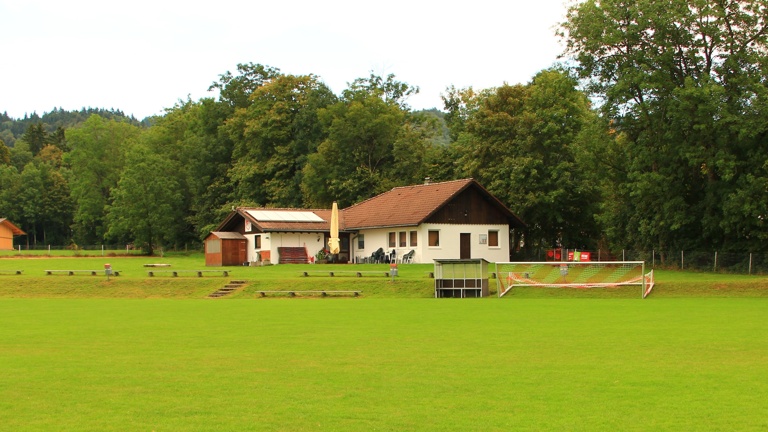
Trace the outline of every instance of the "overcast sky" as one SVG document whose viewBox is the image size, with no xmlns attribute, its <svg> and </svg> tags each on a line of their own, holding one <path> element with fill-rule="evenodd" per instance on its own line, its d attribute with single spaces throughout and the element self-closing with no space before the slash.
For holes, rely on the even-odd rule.
<svg viewBox="0 0 768 432">
<path fill-rule="evenodd" d="M 443 108 L 440 96 L 448 86 L 486 88 L 528 82 L 536 72 L 554 65 L 563 49 L 554 31 L 566 14 L 565 0 L 478 0 L 461 2 L 404 0 L 377 2 L 337 0 L 315 1 L 196 1 L 135 0 L 127 2 L 79 0 L 0 0 L 0 111 L 18 119 L 26 113 L 51 111 L 55 106 L 74 111 L 83 107 L 116 108 L 140 119 L 174 106 L 180 99 L 217 96 L 206 89 L 226 71 L 236 72 L 236 64 L 252 62 L 272 66 L 287 74 L 315 74 L 338 95 L 355 78 L 366 77 L 372 72 L 383 77 L 392 73 L 399 80 L 420 88 L 420 94 L 407 100 L 412 109 Z"/>
</svg>

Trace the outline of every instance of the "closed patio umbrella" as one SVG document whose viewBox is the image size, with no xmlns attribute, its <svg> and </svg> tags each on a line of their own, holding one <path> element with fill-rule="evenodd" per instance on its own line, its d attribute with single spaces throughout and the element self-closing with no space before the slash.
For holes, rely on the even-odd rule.
<svg viewBox="0 0 768 432">
<path fill-rule="evenodd" d="M 332 254 L 338 254 L 340 251 L 339 226 L 339 222 L 338 207 L 336 202 L 334 200 L 332 207 L 331 219 L 330 226 L 330 237 L 328 241 L 329 252 Z"/>
</svg>

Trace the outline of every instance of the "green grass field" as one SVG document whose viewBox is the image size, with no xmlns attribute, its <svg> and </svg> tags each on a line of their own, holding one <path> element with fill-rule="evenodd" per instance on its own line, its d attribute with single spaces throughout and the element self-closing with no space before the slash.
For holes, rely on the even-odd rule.
<svg viewBox="0 0 768 432">
<path fill-rule="evenodd" d="M 431 299 L 430 265 L 401 266 L 397 282 L 381 277 L 300 277 L 298 267 L 233 268 L 233 278 L 247 279 L 251 284 L 229 298 L 213 300 L 204 297 L 231 277 L 147 277 L 144 265 L 159 258 L 117 258 L 108 261 L 123 274 L 107 282 L 104 276 L 44 276 L 45 268 L 103 269 L 103 258 L 0 259 L 0 273 L 21 268 L 23 275 L 0 275 L 0 429 L 18 431 L 199 431 L 228 430 L 303 431 L 420 430 L 453 431 L 562 430 L 678 431 L 683 430 L 768 430 L 768 331 L 765 277 L 668 272 L 660 272 L 652 295 L 641 301 L 638 289 L 596 290 L 521 289 L 501 299 Z M 345 286 L 364 291 L 361 298 L 259 298 L 258 289 L 341 289 Z M 200 255 L 168 257 L 173 269 L 203 269 Z"/>
</svg>

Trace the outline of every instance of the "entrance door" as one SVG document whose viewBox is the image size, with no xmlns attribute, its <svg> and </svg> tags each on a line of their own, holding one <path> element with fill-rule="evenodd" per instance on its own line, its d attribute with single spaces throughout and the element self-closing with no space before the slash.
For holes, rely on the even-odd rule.
<svg viewBox="0 0 768 432">
<path fill-rule="evenodd" d="M 238 260 L 237 264 L 240 265 L 248 261 L 247 256 L 247 240 L 243 240 L 238 242 Z"/>
<path fill-rule="evenodd" d="M 340 240 L 340 244 L 339 263 L 346 263 L 350 262 L 351 251 L 350 250 L 350 233 L 339 233 Z"/>
<path fill-rule="evenodd" d="M 471 259 L 471 233 L 460 233 L 460 259 Z"/>
</svg>

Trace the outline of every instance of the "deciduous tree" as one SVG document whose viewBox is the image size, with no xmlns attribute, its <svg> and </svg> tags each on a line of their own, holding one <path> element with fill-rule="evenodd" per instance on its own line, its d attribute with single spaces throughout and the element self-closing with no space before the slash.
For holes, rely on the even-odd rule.
<svg viewBox="0 0 768 432">
<path fill-rule="evenodd" d="M 593 97 L 600 101 L 602 113 L 616 131 L 614 138 L 624 157 L 621 167 L 625 175 L 607 175 L 620 181 L 611 188 L 625 192 L 615 198 L 624 200 L 610 207 L 617 213 L 602 216 L 610 224 L 624 227 L 623 232 L 616 232 L 612 239 L 616 247 L 670 248 L 766 249 L 759 241 L 761 210 L 736 204 L 749 195 L 754 203 L 768 200 L 768 191 L 760 189 L 765 162 L 768 158 L 767 136 L 768 94 L 765 83 L 768 71 L 768 1 L 671 0 L 663 1 L 588 0 L 571 7 L 561 33 L 567 44 L 567 52 L 576 62 L 575 69 L 585 81 Z M 618 168 L 604 165 L 607 170 Z"/>
<path fill-rule="evenodd" d="M 12 221 L 20 221 L 22 216 L 21 204 L 19 200 L 20 192 L 22 184 L 20 173 L 14 166 L 0 164 L 0 214 Z"/>
<path fill-rule="evenodd" d="M 142 132 L 138 127 L 127 123 L 113 120 L 107 120 L 93 114 L 89 119 L 80 126 L 66 130 L 67 141 L 72 149 L 65 157 L 65 161 L 71 169 L 72 177 L 70 184 L 72 199 L 75 205 L 74 226 L 76 243 L 84 244 L 99 244 L 103 242 L 106 226 L 104 222 L 112 190 L 116 186 L 123 169 L 125 152 Z"/>
<path fill-rule="evenodd" d="M 577 82 L 562 71 L 548 70 L 539 73 L 526 85 L 507 85 L 477 93 L 468 90 L 455 92 L 446 97 L 447 108 L 452 111 L 452 127 L 457 127 L 455 148 L 461 172 L 478 180 L 505 203 L 528 224 L 524 237 L 526 246 L 562 247 L 590 247 L 597 236 L 594 217 L 597 194 L 581 166 L 577 165 L 575 143 L 577 137 L 592 118 L 588 100 L 576 87 Z"/>
<path fill-rule="evenodd" d="M 2 139 L 0 139 L 0 165 L 9 165 L 11 162 L 11 156 L 10 149 L 7 147 Z"/>
<path fill-rule="evenodd" d="M 321 111 L 320 118 L 327 131 L 327 137 L 320 145 L 315 154 L 311 154 L 304 170 L 302 187 L 307 205 L 318 207 L 328 207 L 336 200 L 340 206 L 350 205 L 392 188 L 420 181 L 431 172 L 432 167 L 442 162 L 442 147 L 438 145 L 442 129 L 434 117 L 412 113 L 406 103 L 409 96 L 418 93 L 418 88 L 396 80 L 394 74 L 383 78 L 372 74 L 367 78 L 357 79 L 344 90 L 338 102 Z"/>
<path fill-rule="evenodd" d="M 277 77 L 281 75 L 279 69 L 259 64 L 249 63 L 237 65 L 238 74 L 234 75 L 228 71 L 220 76 L 219 82 L 214 82 L 209 88 L 209 90 L 218 90 L 220 99 L 228 104 L 233 108 L 243 108 L 249 105 L 249 100 L 250 96 L 255 90 Z"/>
<path fill-rule="evenodd" d="M 229 174 L 233 187 L 233 201 L 248 200 L 270 206 L 287 207 L 299 207 L 303 205 L 301 190 L 302 171 L 309 155 L 315 152 L 325 134 L 318 118 L 319 111 L 337 100 L 330 90 L 313 76 L 281 75 L 254 90 L 251 96 L 251 104 L 246 108 L 237 109 L 234 115 L 227 123 L 225 129 L 234 143 L 233 162 Z"/>
<path fill-rule="evenodd" d="M 336 200 L 340 206 L 347 206 L 387 189 L 384 173 L 392 165 L 394 144 L 401 136 L 405 113 L 397 103 L 388 102 L 378 94 L 365 91 L 347 91 L 341 101 L 323 111 L 321 115 L 328 129 L 328 138 L 321 143 L 316 154 L 310 155 L 309 163 L 304 172 L 303 190 L 308 202 L 311 206 L 328 207 Z"/>
<path fill-rule="evenodd" d="M 147 254 L 153 254 L 154 249 L 174 242 L 179 236 L 179 230 L 184 229 L 182 206 L 183 199 L 182 188 L 174 174 L 180 167 L 163 155 L 155 153 L 145 146 L 139 144 L 131 148 L 126 154 L 126 164 L 116 187 L 112 190 L 111 202 L 107 207 L 108 231 L 106 236 L 116 239 L 129 239 L 140 245 Z"/>
</svg>

